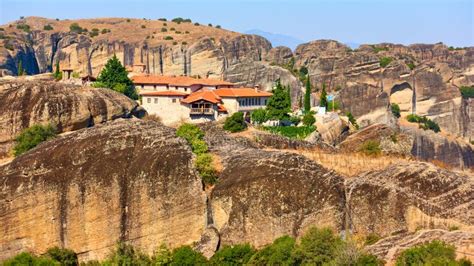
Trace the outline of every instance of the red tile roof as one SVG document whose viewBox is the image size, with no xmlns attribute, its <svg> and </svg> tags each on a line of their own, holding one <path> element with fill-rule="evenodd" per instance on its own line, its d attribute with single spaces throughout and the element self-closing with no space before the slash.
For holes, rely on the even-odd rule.
<svg viewBox="0 0 474 266">
<path fill-rule="evenodd" d="M 147 96 L 180 96 L 184 97 L 188 95 L 189 94 L 181 92 L 175 91 L 143 91 L 145 92 L 140 92 L 140 95 Z"/>
<path fill-rule="evenodd" d="M 160 84 L 182 86 L 202 85 L 204 86 L 208 85 L 209 86 L 233 86 L 234 84 L 230 82 L 220 80 L 212 79 L 198 79 L 186 76 L 163 76 L 145 75 L 133 76 L 132 79 L 133 83 L 138 84 Z"/>
<path fill-rule="evenodd" d="M 240 97 L 269 97 L 273 94 L 265 91 L 260 91 L 253 88 L 221 88 L 221 89 L 214 90 L 218 96 L 223 97 L 237 98 Z"/>
<path fill-rule="evenodd" d="M 216 94 L 214 90 L 200 90 L 198 91 L 193 93 L 183 100 L 180 102 L 187 103 L 191 103 L 202 100 L 216 104 L 221 102 L 221 98 Z"/>
<path fill-rule="evenodd" d="M 218 111 L 221 112 L 227 112 L 227 110 L 224 105 L 220 104 L 218 104 Z"/>
</svg>

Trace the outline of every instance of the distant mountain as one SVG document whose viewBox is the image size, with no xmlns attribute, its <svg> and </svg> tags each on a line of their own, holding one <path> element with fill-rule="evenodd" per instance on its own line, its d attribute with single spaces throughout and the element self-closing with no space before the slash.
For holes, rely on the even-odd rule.
<svg viewBox="0 0 474 266">
<path fill-rule="evenodd" d="M 260 30 L 256 29 L 252 29 L 245 32 L 244 33 L 248 34 L 252 34 L 259 35 L 267 39 L 271 42 L 273 47 L 280 46 L 286 46 L 293 50 L 300 44 L 307 42 L 303 40 L 301 40 L 292 36 L 274 33 L 267 32 Z"/>
</svg>

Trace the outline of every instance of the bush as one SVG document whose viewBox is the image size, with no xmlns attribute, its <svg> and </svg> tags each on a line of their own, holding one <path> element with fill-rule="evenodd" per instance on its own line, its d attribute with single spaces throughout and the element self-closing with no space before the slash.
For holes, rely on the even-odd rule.
<svg viewBox="0 0 474 266">
<path fill-rule="evenodd" d="M 37 257 L 31 254 L 26 252 L 23 252 L 10 259 L 3 261 L 2 265 L 5 266 L 21 266 L 25 265 L 40 266 L 46 266 L 57 265 L 57 266 L 61 265 L 60 263 L 48 258 L 41 257 Z"/>
<path fill-rule="evenodd" d="M 221 26 L 220 25 L 216 25 L 215 28 L 220 29 L 221 29 Z"/>
<path fill-rule="evenodd" d="M 166 36 L 165 35 L 164 40 L 173 40 L 173 37 L 171 36 Z"/>
<path fill-rule="evenodd" d="M 196 23 L 198 22 L 194 23 L 194 26 L 200 26 L 200 23 Z"/>
<path fill-rule="evenodd" d="M 69 28 L 70 28 L 70 31 L 75 33 L 80 34 L 87 31 L 88 30 L 81 28 L 83 27 L 80 27 L 78 23 L 72 23 Z"/>
<path fill-rule="evenodd" d="M 210 27 L 214 26 L 210 23 L 207 25 Z"/>
<path fill-rule="evenodd" d="M 162 21 L 167 21 L 167 19 L 165 18 L 160 18 L 157 20 Z"/>
<path fill-rule="evenodd" d="M 256 250 L 248 244 L 241 244 L 239 245 L 229 246 L 225 246 L 217 251 L 210 260 L 210 265 L 230 265 L 228 266 L 235 265 L 244 265 L 248 263 L 251 257 L 255 254 Z"/>
<path fill-rule="evenodd" d="M 31 31 L 30 26 L 26 24 L 18 24 L 16 27 L 16 28 L 28 33 Z"/>
<path fill-rule="evenodd" d="M 376 140 L 366 140 L 362 145 L 359 150 L 367 155 L 377 155 L 381 154 L 382 151 L 380 145 L 380 141 Z"/>
<path fill-rule="evenodd" d="M 267 121 L 267 113 L 265 109 L 261 108 L 259 108 L 251 113 L 251 118 L 252 122 L 257 124 L 261 124 Z"/>
<path fill-rule="evenodd" d="M 177 129 L 176 135 L 185 139 L 190 143 L 195 139 L 202 139 L 204 136 L 204 134 L 199 127 L 193 124 L 186 123 L 182 125 Z"/>
<path fill-rule="evenodd" d="M 15 156 L 18 156 L 31 149 L 35 147 L 42 142 L 54 138 L 56 135 L 56 128 L 49 124 L 47 125 L 34 125 L 24 130 L 17 136 L 15 140 L 14 153 Z"/>
<path fill-rule="evenodd" d="M 435 122 L 425 116 L 422 117 L 415 114 L 411 114 L 406 117 L 407 119 L 407 121 L 414 123 L 418 123 L 420 128 L 424 129 L 425 130 L 431 130 L 437 133 L 441 131 L 439 125 Z"/>
<path fill-rule="evenodd" d="M 359 125 L 358 125 L 356 120 L 353 116 L 351 112 L 347 112 L 346 114 L 350 123 L 357 129 L 359 129 Z"/>
<path fill-rule="evenodd" d="M 249 262 L 250 265 L 295 265 L 295 260 L 292 254 L 295 247 L 296 242 L 294 238 L 287 236 L 283 236 L 276 239 L 272 244 L 267 246 L 260 250 L 252 256 Z"/>
<path fill-rule="evenodd" d="M 467 99 L 470 98 L 474 98 L 474 86 L 469 86 L 471 87 L 466 86 L 462 86 L 461 88 L 460 86 L 460 91 L 463 98 Z"/>
<path fill-rule="evenodd" d="M 169 264 L 173 266 L 175 265 L 178 266 L 205 265 L 207 261 L 207 260 L 202 254 L 198 252 L 193 250 L 190 246 L 183 246 L 173 250 L 172 255 L 172 262 Z"/>
<path fill-rule="evenodd" d="M 320 265 L 331 262 L 336 256 L 338 249 L 343 245 L 343 241 L 328 228 L 311 228 L 301 239 L 299 247 L 295 251 L 295 256 L 298 262 L 308 265 Z"/>
<path fill-rule="evenodd" d="M 145 254 L 135 249 L 132 245 L 120 242 L 116 246 L 115 250 L 110 254 L 108 258 L 104 264 L 107 265 L 151 265 L 151 259 Z"/>
<path fill-rule="evenodd" d="M 191 141 L 191 145 L 193 153 L 197 154 L 197 155 L 205 153 L 208 151 L 208 147 L 205 141 L 200 139 L 194 139 Z"/>
<path fill-rule="evenodd" d="M 315 125 L 313 124 L 317 121 L 316 120 L 313 114 L 312 113 L 308 113 L 304 115 L 303 120 L 302 120 L 304 125 L 306 126 L 310 126 Z"/>
<path fill-rule="evenodd" d="M 141 28 L 144 29 L 147 27 L 145 25 L 141 25 Z"/>
<path fill-rule="evenodd" d="M 45 25 L 43 28 L 43 30 L 48 30 L 46 31 L 53 30 L 53 27 L 52 26 L 48 24 L 49 25 Z"/>
<path fill-rule="evenodd" d="M 155 251 L 153 261 L 154 264 L 152 265 L 169 265 L 172 261 L 172 256 L 171 252 L 164 243 Z"/>
<path fill-rule="evenodd" d="M 242 112 L 237 112 L 235 113 L 229 117 L 226 118 L 224 125 L 224 129 L 233 133 L 235 132 L 239 132 L 244 130 L 248 127 L 247 126 L 244 119 L 243 114 Z"/>
<path fill-rule="evenodd" d="M 391 57 L 382 57 L 380 60 L 380 66 L 384 68 L 390 64 L 393 60 Z"/>
<path fill-rule="evenodd" d="M 304 126 L 300 127 L 292 126 L 275 126 L 273 127 L 263 127 L 263 129 L 272 133 L 279 134 L 286 137 L 296 139 L 304 139 L 314 131 L 316 130 L 316 127 L 312 126 Z"/>
<path fill-rule="evenodd" d="M 326 107 L 328 107 L 327 111 L 338 110 L 340 109 L 340 105 L 339 102 L 332 100 L 334 101 L 328 101 L 328 106 Z"/>
<path fill-rule="evenodd" d="M 52 259 L 58 262 L 63 266 L 73 266 L 78 265 L 78 260 L 77 255 L 74 251 L 67 249 L 62 249 L 58 247 L 54 247 L 47 250 L 46 255 Z"/>
<path fill-rule="evenodd" d="M 126 19 L 126 22 L 131 22 L 131 20 L 130 19 Z"/>
<path fill-rule="evenodd" d="M 214 184 L 217 180 L 217 175 L 216 171 L 212 165 L 212 156 L 208 153 L 205 153 L 197 155 L 195 163 L 195 166 L 201 177 L 204 184 L 210 185 Z"/>
<path fill-rule="evenodd" d="M 411 70 L 412 70 L 417 66 L 412 62 L 408 63 L 407 65 L 410 69 Z"/>
<path fill-rule="evenodd" d="M 398 104 L 394 103 L 392 103 L 391 106 L 391 111 L 393 115 L 397 118 L 400 118 L 400 108 Z"/>
<path fill-rule="evenodd" d="M 161 32 L 167 32 L 168 31 L 167 28 L 163 27 L 162 29 L 161 27 Z"/>
<path fill-rule="evenodd" d="M 191 19 L 184 19 L 180 17 L 178 17 L 173 19 L 172 20 L 172 21 L 179 24 L 183 22 L 185 23 L 189 23 L 192 22 Z"/>
<path fill-rule="evenodd" d="M 396 264 L 397 266 L 414 265 L 458 265 L 456 259 L 455 247 L 440 241 L 435 240 L 435 241 L 421 245 L 416 246 L 403 251 L 397 259 Z"/>
</svg>

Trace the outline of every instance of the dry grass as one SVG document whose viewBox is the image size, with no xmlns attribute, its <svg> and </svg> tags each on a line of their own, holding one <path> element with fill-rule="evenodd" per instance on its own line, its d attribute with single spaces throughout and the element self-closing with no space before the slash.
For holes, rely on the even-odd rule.
<svg viewBox="0 0 474 266">
<path fill-rule="evenodd" d="M 407 158 L 384 155 L 374 156 L 366 155 L 362 153 L 345 153 L 341 152 L 335 153 L 330 153 L 318 150 L 302 150 L 300 151 L 292 151 L 303 155 L 310 159 L 315 161 L 326 168 L 333 170 L 342 175 L 349 177 L 355 176 L 363 172 L 374 170 L 380 170 L 394 164 L 411 161 Z"/>
</svg>

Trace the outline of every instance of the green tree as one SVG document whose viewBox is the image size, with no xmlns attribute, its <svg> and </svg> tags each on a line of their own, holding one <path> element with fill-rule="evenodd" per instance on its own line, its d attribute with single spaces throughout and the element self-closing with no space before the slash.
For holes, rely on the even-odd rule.
<svg viewBox="0 0 474 266">
<path fill-rule="evenodd" d="M 22 60 L 20 59 L 18 63 L 17 72 L 18 76 L 23 76 L 25 74 L 24 71 L 22 64 Z"/>
<path fill-rule="evenodd" d="M 189 246 L 183 246 L 173 250 L 172 255 L 172 261 L 169 265 L 176 266 L 206 265 L 207 261 L 205 257 L 200 253 L 196 251 L 195 251 Z"/>
<path fill-rule="evenodd" d="M 322 107 L 325 107 L 327 110 L 328 104 L 327 99 L 326 86 L 324 82 L 322 86 L 322 91 L 320 97 L 320 105 L 318 106 Z"/>
<path fill-rule="evenodd" d="M 62 74 L 60 70 L 59 60 L 58 62 L 57 60 L 56 64 L 56 68 L 54 73 L 54 77 L 57 81 L 58 80 L 62 79 Z"/>
<path fill-rule="evenodd" d="M 393 115 L 397 118 L 400 118 L 400 108 L 398 104 L 394 103 L 392 103 L 391 106 L 391 111 Z"/>
<path fill-rule="evenodd" d="M 269 99 L 267 105 L 268 119 L 277 119 L 279 120 L 288 119 L 289 115 L 288 114 L 291 110 L 290 101 L 288 98 L 289 94 L 285 87 L 282 86 L 280 80 L 277 80 L 275 87 L 273 90 L 273 95 Z"/>
<path fill-rule="evenodd" d="M 296 263 L 292 255 L 292 253 L 295 247 L 295 239 L 289 236 L 283 236 L 276 239 L 272 244 L 265 247 L 253 255 L 249 262 L 250 265 L 292 265 Z"/>
<path fill-rule="evenodd" d="M 172 256 L 171 252 L 164 243 L 163 245 L 162 243 L 156 251 L 154 255 L 153 261 L 154 265 L 159 266 L 165 265 L 169 265 L 172 261 Z"/>
<path fill-rule="evenodd" d="M 13 149 L 15 156 L 18 156 L 27 151 L 35 147 L 42 142 L 54 138 L 56 135 L 56 128 L 51 125 L 34 125 L 22 131 L 15 139 L 15 145 Z"/>
<path fill-rule="evenodd" d="M 42 257 L 37 257 L 32 255 L 32 254 L 25 252 L 19 254 L 12 258 L 2 262 L 2 266 L 26 266 L 24 265 L 33 266 L 59 266 L 62 265 L 58 262 L 48 258 Z"/>
<path fill-rule="evenodd" d="M 403 251 L 397 259 L 396 264 L 397 266 L 420 265 L 463 265 L 460 263 L 466 263 L 465 259 L 461 261 L 456 261 L 455 247 L 451 245 L 445 243 L 441 241 L 434 240 L 434 241 L 421 245 L 416 246 Z"/>
<path fill-rule="evenodd" d="M 111 59 L 109 59 L 99 75 L 96 86 L 103 86 L 114 90 L 122 93 L 129 97 L 129 98 L 137 100 L 138 96 L 133 85 L 132 81 L 128 78 L 128 74 L 125 68 L 118 59 L 115 54 Z"/>
<path fill-rule="evenodd" d="M 116 246 L 115 250 L 110 254 L 107 260 L 104 264 L 107 265 L 151 265 L 151 259 L 145 254 L 135 249 L 132 245 L 121 242 L 119 242 Z"/>
<path fill-rule="evenodd" d="M 74 266 L 78 265 L 78 261 L 77 254 L 73 251 L 69 249 L 62 249 L 58 247 L 52 247 L 54 248 L 49 248 L 46 253 L 47 256 L 54 260 L 58 262 L 63 266 Z"/>
<path fill-rule="evenodd" d="M 350 123 L 357 129 L 359 129 L 359 125 L 358 125 L 356 120 L 352 114 L 351 112 L 347 112 L 346 114 Z"/>
<path fill-rule="evenodd" d="M 250 259 L 256 251 L 253 247 L 248 244 L 242 244 L 238 245 L 230 246 L 225 246 L 217 251 L 210 260 L 210 265 L 225 265 L 223 266 L 243 265 L 247 264 Z"/>
<path fill-rule="evenodd" d="M 328 228 L 318 229 L 320 228 L 311 228 L 301 239 L 300 245 L 295 251 L 294 255 L 300 263 L 308 265 L 322 265 L 330 262 L 336 258 L 337 252 L 343 244 L 343 241 Z"/>
<path fill-rule="evenodd" d="M 251 118 L 252 122 L 257 123 L 255 124 L 260 124 L 264 123 L 267 119 L 267 112 L 265 109 L 261 108 L 259 108 L 251 113 Z"/>
<path fill-rule="evenodd" d="M 311 110 L 311 85 L 309 76 L 307 76 L 306 81 L 306 85 L 304 99 L 304 112 L 307 113 Z"/>
<path fill-rule="evenodd" d="M 313 113 L 309 112 L 310 113 L 306 113 L 303 118 L 303 124 L 306 126 L 312 126 L 316 121 L 315 117 L 314 117 Z"/>
<path fill-rule="evenodd" d="M 248 127 L 247 126 L 244 119 L 243 114 L 242 112 L 237 112 L 226 118 L 223 128 L 226 130 L 234 133 L 235 132 L 239 132 L 244 130 Z"/>
</svg>

